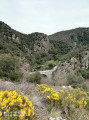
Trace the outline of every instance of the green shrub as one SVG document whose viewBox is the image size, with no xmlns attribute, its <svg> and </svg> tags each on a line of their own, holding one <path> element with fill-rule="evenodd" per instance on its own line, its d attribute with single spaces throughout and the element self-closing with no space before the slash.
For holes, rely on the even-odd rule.
<svg viewBox="0 0 89 120">
<path fill-rule="evenodd" d="M 89 79 L 89 71 L 81 71 L 82 77 L 86 79 Z"/>
<path fill-rule="evenodd" d="M 20 74 L 17 72 L 11 72 L 9 76 L 9 77 L 11 80 L 12 81 L 19 81 L 20 79 Z"/>
<path fill-rule="evenodd" d="M 19 72 L 20 74 L 19 69 L 20 69 L 19 66 L 19 59 L 15 56 L 13 56 L 9 54 L 1 54 L 0 57 L 0 76 L 1 78 L 5 78 L 7 80 L 15 81 L 19 81 L 20 79 L 20 75 Z"/>
<path fill-rule="evenodd" d="M 51 60 L 47 62 L 46 65 L 46 69 L 51 69 L 57 64 L 52 60 Z"/>
<path fill-rule="evenodd" d="M 51 104 L 50 103 L 47 107 L 47 110 L 50 114 L 53 108 L 53 105 Z"/>
<path fill-rule="evenodd" d="M 80 86 L 80 84 L 82 84 L 84 80 L 85 79 L 81 76 L 77 76 L 74 74 L 69 74 L 67 77 L 67 85 L 70 85 L 75 88 Z"/>
<path fill-rule="evenodd" d="M 86 84 L 84 83 L 80 86 L 86 91 L 88 91 L 88 88 Z"/>
<path fill-rule="evenodd" d="M 40 73 L 38 72 L 36 72 L 27 77 L 27 81 L 30 82 L 31 82 L 34 83 L 32 82 L 39 84 L 41 82 L 41 78 L 42 78 Z"/>
<path fill-rule="evenodd" d="M 75 74 L 80 75 L 84 78 L 87 79 L 89 79 L 89 70 L 80 70 Z"/>
<path fill-rule="evenodd" d="M 49 69 L 51 69 L 55 66 L 54 65 L 53 63 L 49 63 L 48 65 Z"/>
</svg>

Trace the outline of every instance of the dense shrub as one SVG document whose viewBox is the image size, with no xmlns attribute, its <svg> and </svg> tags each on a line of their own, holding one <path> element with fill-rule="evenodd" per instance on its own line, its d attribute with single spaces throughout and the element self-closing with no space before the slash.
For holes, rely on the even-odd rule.
<svg viewBox="0 0 89 120">
<path fill-rule="evenodd" d="M 47 99 L 50 105 L 52 105 L 52 107 L 48 106 L 49 107 L 48 109 L 49 113 L 55 105 L 56 108 L 61 108 L 61 109 L 65 115 L 68 120 L 78 120 L 76 119 L 73 118 L 73 119 L 71 118 L 75 116 L 71 116 L 74 114 L 75 114 L 76 110 L 80 109 L 81 111 L 81 109 L 85 111 L 87 110 L 88 112 L 89 108 L 89 94 L 81 88 L 72 89 L 74 88 L 69 89 L 67 88 L 63 90 L 61 90 L 58 92 L 54 90 L 55 89 L 49 87 L 49 86 L 42 84 L 37 86 L 39 87 L 38 88 L 39 90 L 42 94 L 43 96 L 45 93 L 45 96 Z M 88 115 L 86 117 L 88 118 L 85 120 L 87 120 L 89 119 Z M 81 118 L 81 117 L 85 118 L 83 116 L 78 116 Z M 80 119 L 83 120 L 84 120 L 86 119 Z M 76 116 L 74 117 L 76 118 Z M 71 119 L 68 119 L 69 118 Z M 79 119 L 78 119 L 79 120 L 81 120 Z"/>
<path fill-rule="evenodd" d="M 52 88 L 51 88 L 44 84 L 42 84 L 38 85 L 38 87 L 39 89 L 43 95 L 46 94 L 48 95 L 46 96 L 47 98 L 50 102 L 51 103 L 54 105 L 55 105 L 59 102 L 60 96 L 59 97 L 59 92 L 56 91 Z"/>
<path fill-rule="evenodd" d="M 0 76 L 1 78 L 5 78 L 7 80 L 15 81 L 19 81 L 20 80 L 19 67 L 19 59 L 16 57 L 9 54 L 1 54 L 0 57 Z"/>
<path fill-rule="evenodd" d="M 27 77 L 27 81 L 30 82 L 31 82 L 34 83 L 32 82 L 39 84 L 41 81 L 41 74 L 38 72 L 36 72 L 32 74 Z"/>
<path fill-rule="evenodd" d="M 52 60 L 51 60 L 47 62 L 45 66 L 46 69 L 51 69 L 57 64 Z"/>
<path fill-rule="evenodd" d="M 74 74 L 69 74 L 67 77 L 67 85 L 72 85 L 72 87 L 79 87 L 80 85 L 84 80 L 82 76 L 77 76 Z"/>
<path fill-rule="evenodd" d="M 33 120 L 34 114 L 34 107 L 31 101 L 29 101 L 29 99 L 27 97 L 23 96 L 20 94 L 18 94 L 15 90 L 13 91 L 1 91 L 0 94 L 0 120 L 6 120 L 4 119 L 11 120 Z"/>
<path fill-rule="evenodd" d="M 55 66 L 54 65 L 53 63 L 49 63 L 48 65 L 49 69 L 51 69 Z"/>
<path fill-rule="evenodd" d="M 78 73 L 82 75 L 83 78 L 88 79 L 89 79 L 89 71 L 87 70 L 79 70 Z"/>
</svg>

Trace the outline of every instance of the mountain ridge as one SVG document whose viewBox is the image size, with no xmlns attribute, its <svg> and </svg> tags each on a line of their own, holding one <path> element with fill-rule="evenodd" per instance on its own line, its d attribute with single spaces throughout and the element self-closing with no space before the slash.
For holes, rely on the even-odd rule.
<svg viewBox="0 0 89 120">
<path fill-rule="evenodd" d="M 3 22 L 0 22 L 0 54 L 7 53 L 9 53 L 13 55 L 25 57 L 25 58 L 32 66 L 37 65 L 38 65 L 42 64 L 48 60 L 55 60 L 59 57 L 57 56 L 62 56 L 70 52 L 71 50 L 79 48 L 82 46 L 85 46 L 89 44 L 89 28 L 78 28 L 70 30 L 58 32 L 51 35 L 49 35 L 42 33 L 36 32 L 29 34 L 27 34 L 21 33 L 13 29 L 9 26 Z"/>
</svg>

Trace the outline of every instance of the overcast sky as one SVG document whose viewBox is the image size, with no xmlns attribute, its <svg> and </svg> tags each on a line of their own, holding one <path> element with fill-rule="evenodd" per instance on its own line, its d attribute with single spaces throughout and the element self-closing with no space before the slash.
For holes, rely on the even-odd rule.
<svg viewBox="0 0 89 120">
<path fill-rule="evenodd" d="M 78 27 L 89 27 L 89 0 L 0 0 L 0 21 L 2 21 L 6 23 L 16 30 L 17 30 L 24 33 L 29 33 L 27 34 L 34 32 L 42 32 L 47 34 L 51 34 L 59 31 L 66 30 Z"/>
</svg>

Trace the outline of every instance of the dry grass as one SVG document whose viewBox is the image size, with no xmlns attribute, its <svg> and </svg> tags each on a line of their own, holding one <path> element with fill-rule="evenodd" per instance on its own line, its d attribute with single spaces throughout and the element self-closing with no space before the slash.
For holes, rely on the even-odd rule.
<svg viewBox="0 0 89 120">
<path fill-rule="evenodd" d="M 42 78 L 41 83 L 42 84 L 53 85 L 53 80 L 51 79 L 46 78 Z"/>
<path fill-rule="evenodd" d="M 20 92 L 24 94 L 25 95 L 30 95 L 31 91 L 34 90 L 35 92 L 35 84 L 31 83 L 30 83 L 23 81 L 21 83 L 15 82 L 14 83 L 9 81 L 0 80 L 0 90 L 11 90 L 9 91 L 15 90 L 20 93 Z"/>
<path fill-rule="evenodd" d="M 46 107 L 46 102 L 44 98 L 41 96 L 40 97 L 38 90 L 37 92 L 37 88 L 35 84 L 33 83 L 29 83 L 25 81 L 19 82 L 21 83 L 16 82 L 12 83 L 14 82 L 0 80 L 0 90 L 11 90 L 9 91 L 15 90 L 20 93 L 21 93 L 26 96 L 27 96 L 33 101 L 36 111 L 36 115 L 38 116 L 37 118 L 41 116 L 44 116 L 45 118 L 48 117 L 47 113 L 46 113 L 47 111 L 46 109 L 47 105 Z M 55 109 L 54 107 L 49 115 L 50 116 L 54 117 L 59 116 L 63 116 L 61 117 L 66 118 L 66 120 L 89 120 L 89 112 L 87 110 L 83 109 L 76 109 L 72 112 L 71 110 L 69 117 L 67 115 L 67 119 L 65 115 L 64 113 L 63 115 L 61 109 Z M 58 91 L 60 91 L 60 89 L 63 89 L 62 86 L 50 86 L 53 88 Z M 44 112 L 41 112 L 42 111 Z"/>
<path fill-rule="evenodd" d="M 74 113 L 71 113 L 70 118 L 69 116 L 68 120 L 89 120 L 89 112 L 87 110 L 83 109 L 76 109 Z"/>
</svg>

